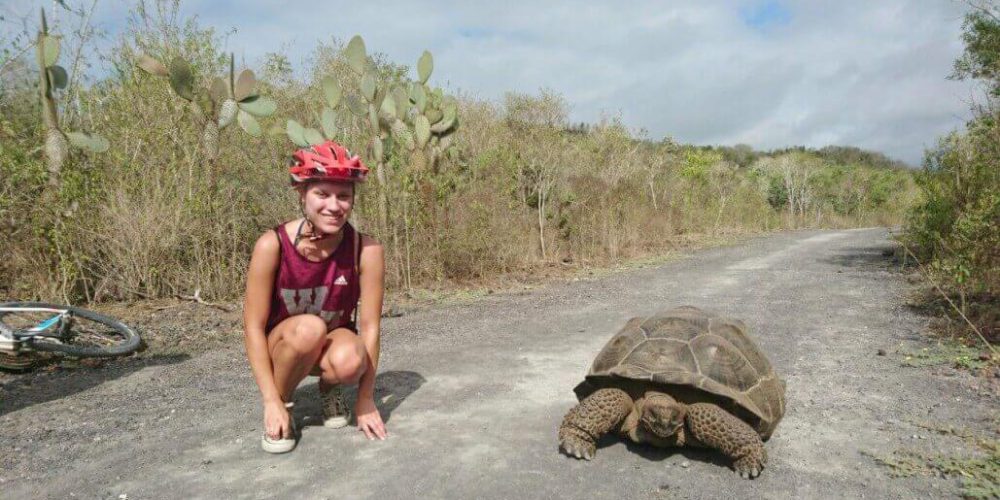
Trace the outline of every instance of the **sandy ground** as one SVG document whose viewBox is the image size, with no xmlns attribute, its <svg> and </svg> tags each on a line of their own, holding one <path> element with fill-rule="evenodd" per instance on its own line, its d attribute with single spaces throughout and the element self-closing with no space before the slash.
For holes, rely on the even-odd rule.
<svg viewBox="0 0 1000 500">
<path fill-rule="evenodd" d="M 982 393 L 980 379 L 951 368 L 933 370 L 901 367 L 904 354 L 921 345 L 928 320 L 904 305 L 908 286 L 886 253 L 892 246 L 884 229 L 782 233 L 735 246 L 702 251 L 672 263 L 516 292 L 496 293 L 464 303 L 419 310 L 384 320 L 383 355 L 376 393 L 391 436 L 386 442 L 369 442 L 353 428 L 331 430 L 318 426 L 319 403 L 314 379 L 307 379 L 298 391 L 296 413 L 304 434 L 296 451 L 276 457 L 260 451 L 261 409 L 237 336 L 202 354 L 160 354 L 94 368 L 51 370 L 0 378 L 0 497 L 7 498 L 362 498 L 925 498 L 957 495 L 957 480 L 925 476 L 894 478 L 871 457 L 900 449 L 967 451 L 963 440 L 925 430 L 920 423 L 996 430 L 998 399 Z M 770 462 L 760 479 L 742 481 L 718 455 L 701 451 L 654 449 L 605 438 L 593 462 L 572 460 L 558 453 L 555 433 L 564 413 L 576 403 L 572 391 L 603 344 L 629 318 L 685 303 L 742 319 L 787 384 L 787 414 L 767 446 Z M 192 321 L 189 328 L 209 334 L 234 325 L 234 316 L 219 312 Z M 153 337 L 157 322 L 154 317 L 144 328 Z M 179 312 L 161 310 L 176 324 Z"/>
</svg>

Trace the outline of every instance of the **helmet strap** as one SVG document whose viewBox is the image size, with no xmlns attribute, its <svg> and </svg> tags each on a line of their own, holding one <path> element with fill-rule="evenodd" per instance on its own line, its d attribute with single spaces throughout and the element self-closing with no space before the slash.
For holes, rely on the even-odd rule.
<svg viewBox="0 0 1000 500">
<path fill-rule="evenodd" d="M 325 233 L 318 233 L 315 228 L 315 226 L 305 213 L 303 212 L 303 220 L 298 226 L 293 244 L 296 247 L 302 238 L 307 238 L 311 241 L 317 241 L 333 236 Z M 304 233 L 303 228 L 308 221 L 309 227 L 309 231 Z"/>
</svg>

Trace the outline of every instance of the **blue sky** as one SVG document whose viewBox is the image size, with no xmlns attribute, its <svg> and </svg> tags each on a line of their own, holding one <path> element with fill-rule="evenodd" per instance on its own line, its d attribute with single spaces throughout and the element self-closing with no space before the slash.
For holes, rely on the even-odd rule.
<svg viewBox="0 0 1000 500">
<path fill-rule="evenodd" d="M 371 51 L 384 52 L 392 61 L 413 64 L 425 48 L 435 55 L 434 83 L 485 99 L 498 99 L 507 91 L 534 92 L 543 87 L 562 93 L 570 104 L 572 121 L 595 121 L 612 114 L 655 139 L 668 135 L 684 142 L 703 144 L 750 144 L 761 150 L 798 144 L 815 147 L 831 144 L 851 145 L 877 150 L 916 165 L 937 137 L 964 125 L 975 90 L 971 84 L 945 79 L 962 48 L 960 36 L 964 4 L 950 0 L 736 1 L 687 0 L 614 2 L 610 1 L 490 2 L 457 1 L 309 2 L 182 0 L 181 15 L 197 15 L 199 22 L 226 34 L 226 46 L 253 66 L 268 52 L 283 51 L 301 72 L 318 41 L 362 35 Z M 113 37 L 123 29 L 132 1 L 100 0 L 93 20 Z M 57 12 L 52 1 L 4 0 L 0 15 L 35 10 L 40 3 Z M 0 23 L 0 34 L 11 27 Z"/>
<path fill-rule="evenodd" d="M 766 1 L 762 2 L 753 2 L 741 7 L 739 11 L 742 19 L 744 23 L 751 27 L 761 31 L 766 31 L 773 27 L 778 27 L 790 24 L 792 20 L 792 11 L 781 2 L 777 1 Z"/>
</svg>

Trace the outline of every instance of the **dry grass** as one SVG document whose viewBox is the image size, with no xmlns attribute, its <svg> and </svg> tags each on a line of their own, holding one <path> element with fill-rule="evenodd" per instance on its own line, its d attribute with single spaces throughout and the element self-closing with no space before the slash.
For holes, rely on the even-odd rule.
<svg viewBox="0 0 1000 500">
<path fill-rule="evenodd" d="M 887 454 L 866 453 L 880 464 L 889 468 L 891 477 L 905 477 L 917 475 L 935 475 L 959 479 L 961 483 L 961 493 L 964 498 L 977 499 L 990 499 L 1000 497 L 1000 443 L 995 436 L 984 437 L 970 431 L 946 426 L 917 424 L 921 427 L 939 434 L 954 436 L 963 440 L 972 447 L 973 453 L 962 455 L 951 455 L 930 453 L 914 450 L 897 450 Z"/>
</svg>

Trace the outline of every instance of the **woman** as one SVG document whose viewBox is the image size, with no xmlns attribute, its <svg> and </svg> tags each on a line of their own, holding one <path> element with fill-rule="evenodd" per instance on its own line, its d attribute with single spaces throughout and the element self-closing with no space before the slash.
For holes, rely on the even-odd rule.
<svg viewBox="0 0 1000 500">
<path fill-rule="evenodd" d="M 374 385 L 380 346 L 380 319 L 384 288 L 384 255 L 382 246 L 375 239 L 357 232 L 348 222 L 354 204 L 356 183 L 364 180 L 369 170 L 358 159 L 333 140 L 296 151 L 289 169 L 294 187 L 298 191 L 303 217 L 284 223 L 258 237 L 250 260 L 244 309 L 245 341 L 249 363 L 263 399 L 264 413 L 263 450 L 272 453 L 289 452 L 295 447 L 297 438 L 292 412 L 294 388 L 309 374 L 318 375 L 326 427 L 345 427 L 351 417 L 338 386 L 358 383 L 355 411 L 358 429 L 370 439 L 387 437 L 384 424 L 374 402 Z"/>
</svg>

